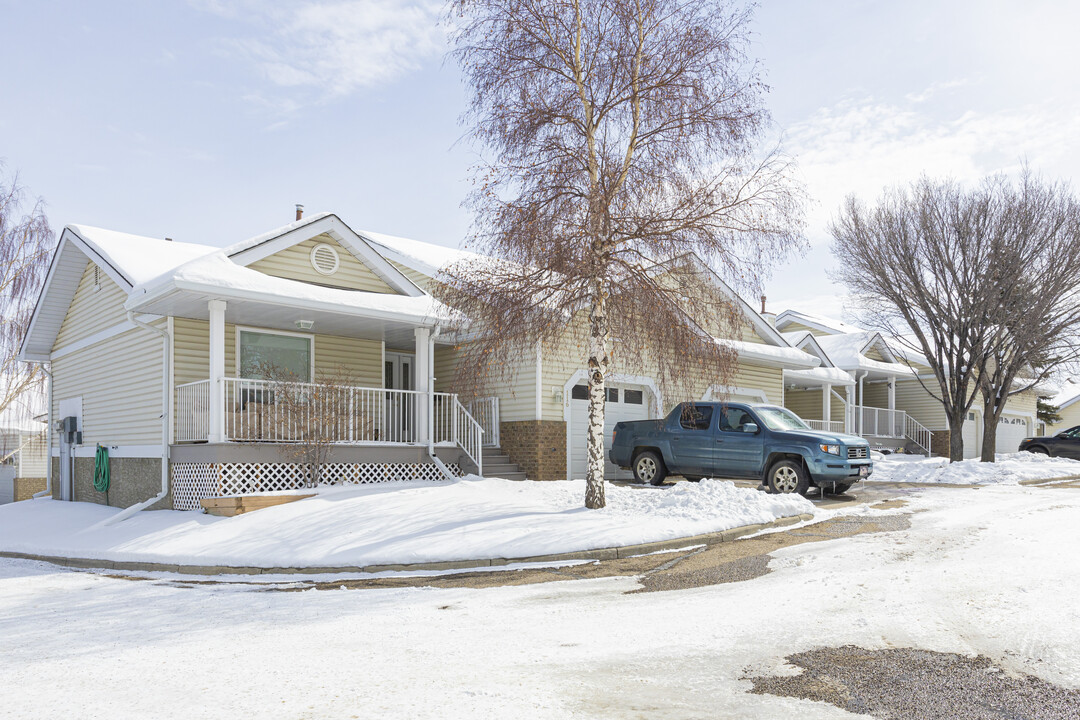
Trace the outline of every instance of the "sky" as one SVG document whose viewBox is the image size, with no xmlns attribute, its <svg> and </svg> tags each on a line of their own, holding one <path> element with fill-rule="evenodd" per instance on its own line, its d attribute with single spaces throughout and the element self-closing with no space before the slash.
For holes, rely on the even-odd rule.
<svg viewBox="0 0 1080 720">
<path fill-rule="evenodd" d="M 470 166 L 477 160 L 459 120 L 468 98 L 438 23 L 442 4 L 425 0 L 237 0 L 49 2 L 0 2 L 0 158 L 33 195 L 43 197 L 53 226 L 80 223 L 151 236 L 222 246 L 292 221 L 296 202 L 311 212 L 334 211 L 352 226 L 458 247 L 467 235 L 471 218 L 461 204 L 471 186 Z M 849 193 L 872 202 L 888 186 L 913 180 L 922 173 L 972 182 L 994 172 L 1014 172 L 1023 161 L 1048 178 L 1074 181 L 1080 162 L 1080 49 L 1071 36 L 1080 24 L 1080 2 L 982 0 L 879 2 L 864 0 L 764 0 L 753 19 L 753 53 L 760 59 L 771 91 L 766 99 L 786 151 L 794 156 L 809 197 L 806 253 L 775 265 L 765 287 L 771 312 L 792 307 L 851 319 L 842 288 L 830 280 L 829 220 Z"/>
</svg>

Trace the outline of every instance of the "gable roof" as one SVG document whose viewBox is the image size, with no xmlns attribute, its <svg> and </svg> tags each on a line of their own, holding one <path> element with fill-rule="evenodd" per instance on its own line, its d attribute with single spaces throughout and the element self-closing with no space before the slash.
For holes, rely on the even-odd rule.
<svg viewBox="0 0 1080 720">
<path fill-rule="evenodd" d="M 325 234 L 331 237 L 348 250 L 392 288 L 405 295 L 415 297 L 422 296 L 424 292 L 395 267 L 366 239 L 355 232 L 334 213 L 320 213 L 235 244 L 224 249 L 224 254 L 235 263 L 246 267 L 257 261 L 312 238 Z"/>
<path fill-rule="evenodd" d="M 1049 399 L 1049 403 L 1060 410 L 1068 407 L 1080 400 L 1080 383 L 1075 378 L 1071 378 L 1063 382 L 1055 395 Z"/>
<path fill-rule="evenodd" d="M 373 312 L 384 311 L 401 320 L 423 318 L 444 309 L 438 303 L 431 305 L 429 296 L 333 213 L 320 213 L 240 242 L 224 249 L 204 244 L 172 241 L 76 224 L 66 225 L 54 254 L 19 353 L 22 361 L 47 362 L 88 260 L 102 269 L 129 297 L 125 309 L 141 308 L 148 290 L 171 283 L 182 267 L 186 278 L 200 277 L 205 292 L 219 291 L 227 295 L 241 287 L 257 289 L 266 302 L 276 295 L 282 300 L 295 299 L 302 308 L 315 301 L 316 294 L 325 307 L 360 309 Z M 281 250 L 322 234 L 328 234 L 406 299 L 418 299 L 411 303 L 387 299 L 372 301 L 359 291 L 339 291 L 359 294 L 328 297 L 329 288 L 314 289 L 306 283 L 265 276 L 245 266 Z"/>
<path fill-rule="evenodd" d="M 848 324 L 836 319 L 799 310 L 787 309 L 776 316 L 776 326 L 780 329 L 792 323 L 797 323 L 828 334 L 839 334 L 865 332 L 863 328 Z"/>
</svg>

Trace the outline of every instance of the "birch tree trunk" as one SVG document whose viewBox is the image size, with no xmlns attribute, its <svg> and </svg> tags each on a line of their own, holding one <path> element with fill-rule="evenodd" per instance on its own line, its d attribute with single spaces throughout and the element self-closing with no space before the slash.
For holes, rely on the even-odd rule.
<svg viewBox="0 0 1080 720">
<path fill-rule="evenodd" d="M 606 386 L 605 381 L 609 366 L 607 308 L 606 295 L 602 280 L 598 278 L 594 281 L 593 301 L 590 310 L 590 353 L 588 361 L 589 379 L 589 410 L 587 438 L 586 507 L 592 509 L 602 508 L 606 505 L 604 479 L 604 437 Z"/>
</svg>

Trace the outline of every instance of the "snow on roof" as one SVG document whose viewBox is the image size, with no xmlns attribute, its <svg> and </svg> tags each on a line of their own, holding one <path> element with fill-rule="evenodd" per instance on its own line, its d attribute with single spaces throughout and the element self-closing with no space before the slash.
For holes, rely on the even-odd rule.
<svg viewBox="0 0 1080 720">
<path fill-rule="evenodd" d="M 173 241 L 130 234 L 84 225 L 67 225 L 69 229 L 90 246 L 110 265 L 133 286 L 146 282 L 195 258 L 217 251 L 216 247 L 201 244 Z"/>
<path fill-rule="evenodd" d="M 851 375 L 846 371 L 833 367 L 818 367 L 814 368 L 793 370 L 786 370 L 784 375 L 785 379 L 793 379 L 839 385 L 853 385 L 855 382 Z"/>
<path fill-rule="evenodd" d="M 455 263 L 468 260 L 488 260 L 486 256 L 467 250 L 452 248 L 447 246 L 363 230 L 357 233 L 378 246 L 380 250 L 385 250 L 394 261 L 432 277 L 436 276 L 440 270 Z"/>
<path fill-rule="evenodd" d="M 769 362 L 784 367 L 812 368 L 820 364 L 820 360 L 816 357 L 795 348 L 779 346 L 713 337 L 714 341 L 735 351 L 740 357 Z"/>
<path fill-rule="evenodd" d="M 1050 398 L 1049 403 L 1054 406 L 1060 409 L 1071 405 L 1080 399 L 1080 381 L 1075 378 L 1070 378 L 1061 384 L 1056 394 Z"/>
<path fill-rule="evenodd" d="M 789 316 L 798 323 L 799 319 L 806 321 L 804 324 L 819 326 L 825 329 L 838 333 L 853 333 L 866 332 L 863 328 L 858 327 L 833 318 L 799 310 L 788 309 L 779 314 Z"/>
<path fill-rule="evenodd" d="M 312 214 L 300 220 L 265 232 L 247 239 L 233 244 L 224 248 L 225 255 L 232 256 L 299 228 L 332 215 L 329 211 Z M 221 248 L 213 248 L 217 250 Z"/>
<path fill-rule="evenodd" d="M 862 350 L 875 339 L 882 339 L 878 332 L 865 331 L 835 335 L 815 336 L 816 340 L 836 366 L 848 370 L 856 369 L 883 372 L 891 374 L 909 374 L 915 372 L 905 364 L 893 362 L 882 362 L 869 358 L 862 354 Z"/>
<path fill-rule="evenodd" d="M 176 269 L 133 288 L 125 307 L 131 310 L 173 289 L 193 291 L 208 291 L 245 299 L 272 302 L 287 299 L 297 301 L 312 308 L 343 312 L 366 311 L 359 314 L 407 316 L 416 319 L 447 318 L 451 315 L 444 305 L 429 295 L 411 296 L 324 287 L 300 281 L 276 277 L 239 265 L 231 261 L 224 250 L 191 261 Z"/>
</svg>

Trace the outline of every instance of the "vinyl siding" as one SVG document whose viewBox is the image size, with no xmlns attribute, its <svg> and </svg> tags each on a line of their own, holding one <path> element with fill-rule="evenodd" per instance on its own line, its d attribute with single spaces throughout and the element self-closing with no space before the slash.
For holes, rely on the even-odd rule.
<svg viewBox="0 0 1080 720">
<path fill-rule="evenodd" d="M 885 382 L 878 382 L 872 383 L 864 380 L 863 387 L 863 395 L 861 404 L 867 407 L 888 408 L 888 384 Z M 897 404 L 898 409 L 900 404 Z"/>
<path fill-rule="evenodd" d="M 942 403 L 929 393 L 918 380 L 911 380 L 897 380 L 896 385 L 896 407 L 904 411 L 922 425 L 931 430 L 940 430 L 949 427 Z M 936 388 L 936 381 L 932 378 L 925 378 L 922 382 L 926 383 L 927 387 Z"/>
<path fill-rule="evenodd" d="M 881 362 L 892 362 L 887 360 L 878 347 L 872 346 L 862 354 L 867 358 Z"/>
<path fill-rule="evenodd" d="M 543 352 L 542 367 L 542 412 L 544 420 L 562 420 L 564 416 L 564 405 L 570 401 L 565 394 L 561 403 L 554 393 L 563 393 L 565 384 L 575 372 L 586 367 L 587 359 L 587 348 L 583 341 L 576 342 L 565 340 L 557 347 L 546 347 Z M 762 391 L 770 402 L 781 403 L 783 391 L 781 369 L 740 362 L 735 374 L 729 384 L 741 388 Z M 703 371 L 691 371 L 691 391 L 688 397 L 674 397 L 667 393 L 663 398 L 664 407 L 657 409 L 656 415 L 664 415 L 678 402 L 702 399 L 711 386 L 719 383 L 718 379 L 707 377 Z M 612 370 L 613 374 L 652 377 L 656 377 L 655 367 L 637 368 L 622 366 L 617 363 Z"/>
<path fill-rule="evenodd" d="M 790 322 L 785 324 L 780 332 L 784 332 L 785 333 L 790 332 L 807 331 L 814 335 L 820 335 L 825 334 L 820 331 L 797 322 Z"/>
<path fill-rule="evenodd" d="M 46 433 L 22 433 L 20 439 L 21 449 L 18 454 L 17 477 L 22 478 L 44 478 L 46 474 L 46 464 L 45 455 Z"/>
<path fill-rule="evenodd" d="M 1060 411 L 1059 414 L 1062 418 L 1061 422 L 1056 424 L 1047 426 L 1046 431 L 1048 435 L 1052 435 L 1075 426 L 1080 425 L 1080 400 Z"/>
<path fill-rule="evenodd" d="M 88 261 L 79 282 L 73 299 L 58 333 L 53 351 L 69 344 L 126 321 L 126 313 L 122 307 L 128 295 L 102 270 L 98 269 L 97 278 L 99 286 L 95 291 L 95 264 Z"/>
<path fill-rule="evenodd" d="M 432 281 L 431 277 L 423 273 L 396 262 L 388 259 L 388 261 L 393 267 L 399 271 L 420 288 L 427 291 L 429 285 Z"/>
<path fill-rule="evenodd" d="M 318 334 L 314 334 L 315 378 L 336 376 L 340 368 L 344 368 L 351 384 L 364 387 L 382 387 L 383 342 Z M 209 378 L 209 325 L 207 321 L 177 318 L 174 322 L 174 377 L 176 385 Z M 225 376 L 236 377 L 236 347 L 237 337 L 235 325 L 227 322 L 225 336 Z"/>
<path fill-rule="evenodd" d="M 367 266 L 361 262 L 349 251 L 327 235 L 321 235 L 285 249 L 251 264 L 250 268 L 269 275 L 326 286 L 380 293 L 396 293 L 393 289 Z M 339 258 L 339 269 L 332 275 L 324 275 L 315 271 L 311 264 L 310 253 L 313 247 L 321 243 L 329 244 L 337 250 Z"/>
<path fill-rule="evenodd" d="M 512 379 L 493 382 L 480 394 L 484 397 L 495 396 L 499 398 L 500 422 L 536 420 L 535 399 L 536 364 L 534 357 L 521 360 Z M 435 379 L 435 390 L 441 392 L 455 392 L 455 376 L 462 354 L 460 350 L 452 346 L 436 345 L 434 363 Z"/>
<path fill-rule="evenodd" d="M 162 343 L 161 337 L 139 327 L 55 359 L 52 364 L 54 382 L 53 417 L 58 420 L 60 400 L 81 396 L 83 409 L 83 445 L 92 447 L 98 443 L 105 445 L 152 445 L 161 443 Z M 54 432 L 54 448 L 58 448 L 58 434 Z M 164 319 L 154 323 L 163 327 Z"/>
</svg>

